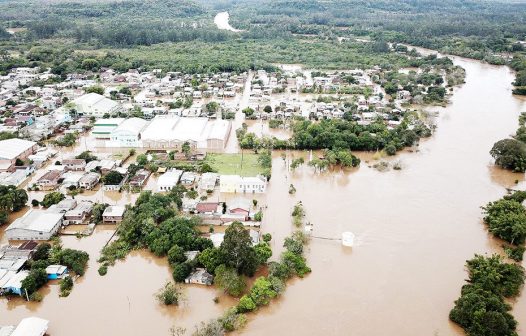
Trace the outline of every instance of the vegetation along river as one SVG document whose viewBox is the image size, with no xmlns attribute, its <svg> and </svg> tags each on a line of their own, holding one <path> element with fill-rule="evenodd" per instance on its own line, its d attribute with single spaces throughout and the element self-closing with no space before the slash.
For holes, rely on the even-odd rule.
<svg viewBox="0 0 526 336">
<path fill-rule="evenodd" d="M 307 164 L 292 172 L 287 167 L 292 157 L 309 153 L 285 152 L 287 159 L 283 160 L 279 151 L 274 153 L 272 179 L 266 195 L 259 197 L 260 204 L 268 205 L 261 230 L 273 234 L 274 255 L 278 255 L 283 240 L 293 229 L 290 213 L 294 204 L 301 200 L 305 206 L 308 221 L 314 224 L 314 236 L 339 238 L 343 231 L 353 231 L 358 237 L 353 249 L 342 247 L 340 242 L 313 238 L 308 247 L 307 258 L 313 272 L 305 278 L 293 281 L 282 299 L 248 317 L 252 320 L 241 333 L 249 335 L 282 335 L 285 329 L 289 335 L 462 335 L 462 331 L 449 321 L 448 315 L 466 277 L 464 263 L 476 253 L 495 253 L 501 243 L 489 237 L 481 220 L 481 206 L 502 196 L 507 187 L 525 188 L 524 174 L 515 174 L 494 167 L 489 152 L 494 142 L 508 136 L 516 129 L 518 113 L 526 110 L 525 101 L 511 95 L 513 74 L 507 67 L 491 66 L 477 61 L 455 58 L 455 63 L 467 70 L 466 84 L 455 90 L 450 106 L 431 109 L 438 112 L 437 130 L 433 137 L 421 143 L 418 152 L 404 152 L 391 160 L 401 160 L 403 170 L 380 172 L 371 167 L 372 154 L 361 154 L 362 164 L 359 168 L 315 173 Z M 221 295 L 218 305 L 212 299 L 220 294 L 214 289 L 192 286 L 186 287 L 186 301 L 181 307 L 167 308 L 159 306 L 152 295 L 171 277 L 166 260 L 156 258 L 145 252 L 133 252 L 124 262 L 120 262 L 104 277 L 98 276 L 96 260 L 100 250 L 112 233 L 113 228 L 101 226 L 92 236 L 78 240 L 72 236 L 63 239 L 64 246 L 85 250 L 91 254 L 90 267 L 68 298 L 58 298 L 58 284 L 52 282 L 43 289 L 48 292 L 42 303 L 28 303 L 18 299 L 0 304 L 0 324 L 16 324 L 22 318 L 33 315 L 50 320 L 49 335 L 166 335 L 173 324 L 192 330 L 195 323 L 219 316 L 234 301 Z M 526 335 L 526 296 L 522 295 L 514 304 L 513 313 L 519 323 L 519 334 Z M 287 194 L 290 182 L 298 189 L 295 195 Z"/>
</svg>

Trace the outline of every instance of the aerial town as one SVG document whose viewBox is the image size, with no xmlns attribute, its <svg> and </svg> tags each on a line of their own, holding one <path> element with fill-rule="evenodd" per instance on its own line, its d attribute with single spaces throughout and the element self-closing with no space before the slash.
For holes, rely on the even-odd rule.
<svg viewBox="0 0 526 336">
<path fill-rule="evenodd" d="M 526 99 L 525 3 L 500 0 L 492 2 L 453 0 L 435 7 L 426 1 L 290 0 L 150 0 L 49 1 L 7 0 L 0 4 L 0 336 L 121 335 L 219 336 L 228 334 L 429 335 L 515 336 L 525 334 L 526 302 L 521 292 L 526 276 Z"/>
</svg>

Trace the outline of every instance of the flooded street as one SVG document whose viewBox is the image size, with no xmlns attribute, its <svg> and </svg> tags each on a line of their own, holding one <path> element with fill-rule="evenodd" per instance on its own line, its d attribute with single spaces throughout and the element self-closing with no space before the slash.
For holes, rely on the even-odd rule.
<svg viewBox="0 0 526 336">
<path fill-rule="evenodd" d="M 455 57 L 455 62 L 467 70 L 466 85 L 456 89 L 449 107 L 429 109 L 438 112 L 437 130 L 433 137 L 420 143 L 418 152 L 405 152 L 389 160 L 401 161 L 403 170 L 380 172 L 371 167 L 373 163 L 371 153 L 358 154 L 363 159 L 360 168 L 315 173 L 307 164 L 292 172 L 287 167 L 294 156 L 310 156 L 308 152 L 274 152 L 272 178 L 265 195 L 257 195 L 258 204 L 267 206 L 261 228 L 272 235 L 274 258 L 280 254 L 283 239 L 294 230 L 291 219 L 292 206 L 301 200 L 305 206 L 307 220 L 314 224 L 313 236 L 338 239 L 345 230 L 355 232 L 357 241 L 354 248 L 343 248 L 340 242 L 313 238 L 308 247 L 307 258 L 313 272 L 303 279 L 291 282 L 283 296 L 255 314 L 249 315 L 250 322 L 241 334 L 254 335 L 288 334 L 303 335 L 463 335 L 462 331 L 447 319 L 466 277 L 463 264 L 476 253 L 500 252 L 500 243 L 490 237 L 481 221 L 481 206 L 502 196 L 508 187 L 526 188 L 523 174 L 514 174 L 494 167 L 489 152 L 494 142 L 515 132 L 519 113 L 526 110 L 526 102 L 511 95 L 512 73 L 509 69 Z M 123 262 L 117 262 L 103 278 L 97 274 L 99 252 L 114 232 L 113 226 L 98 226 L 94 234 L 80 240 L 72 236 L 62 238 L 64 246 L 87 251 L 90 255 L 89 268 L 85 276 L 78 280 L 70 296 L 60 299 L 58 284 L 52 281 L 41 291 L 45 295 L 42 303 L 28 303 L 19 299 L 8 301 L 0 298 L 0 324 L 17 324 L 19 320 L 30 315 L 50 320 L 49 334 L 53 336 L 74 335 L 168 335 L 169 328 L 176 325 L 192 331 L 195 324 L 218 316 L 236 301 L 223 296 L 214 288 L 185 285 L 186 301 L 180 307 L 166 308 L 156 302 L 153 295 L 171 276 L 167 261 L 143 251 L 135 251 Z M 116 204 L 131 204 L 139 194 L 98 192 L 76 196 Z M 519 334 L 526 335 L 526 295 L 522 294 L 512 311 L 519 324 Z M 242 97 L 226 152 L 238 152 L 234 131 L 243 121 L 241 110 L 248 102 L 249 88 Z M 247 123 L 252 132 L 269 133 L 268 125 L 256 121 Z M 295 195 L 287 194 L 291 182 L 297 190 Z M 41 199 L 45 193 L 33 192 L 29 197 Z M 232 195 L 217 195 L 218 200 L 230 200 Z M 278 137 L 286 137 L 286 131 L 278 130 Z M 212 302 L 215 296 L 221 296 L 218 304 Z"/>
</svg>

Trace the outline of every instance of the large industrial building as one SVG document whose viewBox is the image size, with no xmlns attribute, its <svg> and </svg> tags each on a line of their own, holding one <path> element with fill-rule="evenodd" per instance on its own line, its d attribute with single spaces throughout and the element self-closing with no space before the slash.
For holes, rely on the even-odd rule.
<svg viewBox="0 0 526 336">
<path fill-rule="evenodd" d="M 36 143 L 31 141 L 16 138 L 10 139 L 0 141 L 0 172 L 14 172 L 17 159 L 25 160 L 31 155 L 35 153 L 38 147 Z"/>
<path fill-rule="evenodd" d="M 134 148 L 143 148 L 157 150 L 170 150 L 181 151 L 184 143 L 189 142 L 191 150 L 219 150 L 224 149 L 231 131 L 231 122 L 226 120 L 209 120 L 208 118 L 196 117 L 182 117 L 170 115 L 160 115 L 149 121 L 139 118 L 133 118 L 125 119 L 121 118 L 103 119 L 98 119 L 94 125 L 92 134 L 98 140 L 103 140 L 106 147 L 115 148 L 123 147 Z"/>
</svg>

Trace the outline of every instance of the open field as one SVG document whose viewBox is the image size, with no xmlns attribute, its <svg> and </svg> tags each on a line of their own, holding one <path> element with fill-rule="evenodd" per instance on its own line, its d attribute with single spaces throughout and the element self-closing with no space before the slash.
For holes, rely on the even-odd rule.
<svg viewBox="0 0 526 336">
<path fill-rule="evenodd" d="M 230 175 L 236 174 L 242 176 L 255 176 L 262 173 L 263 169 L 258 162 L 258 155 L 250 153 L 251 154 L 228 154 L 224 153 L 222 154 L 207 154 L 205 161 L 221 174 Z"/>
</svg>

